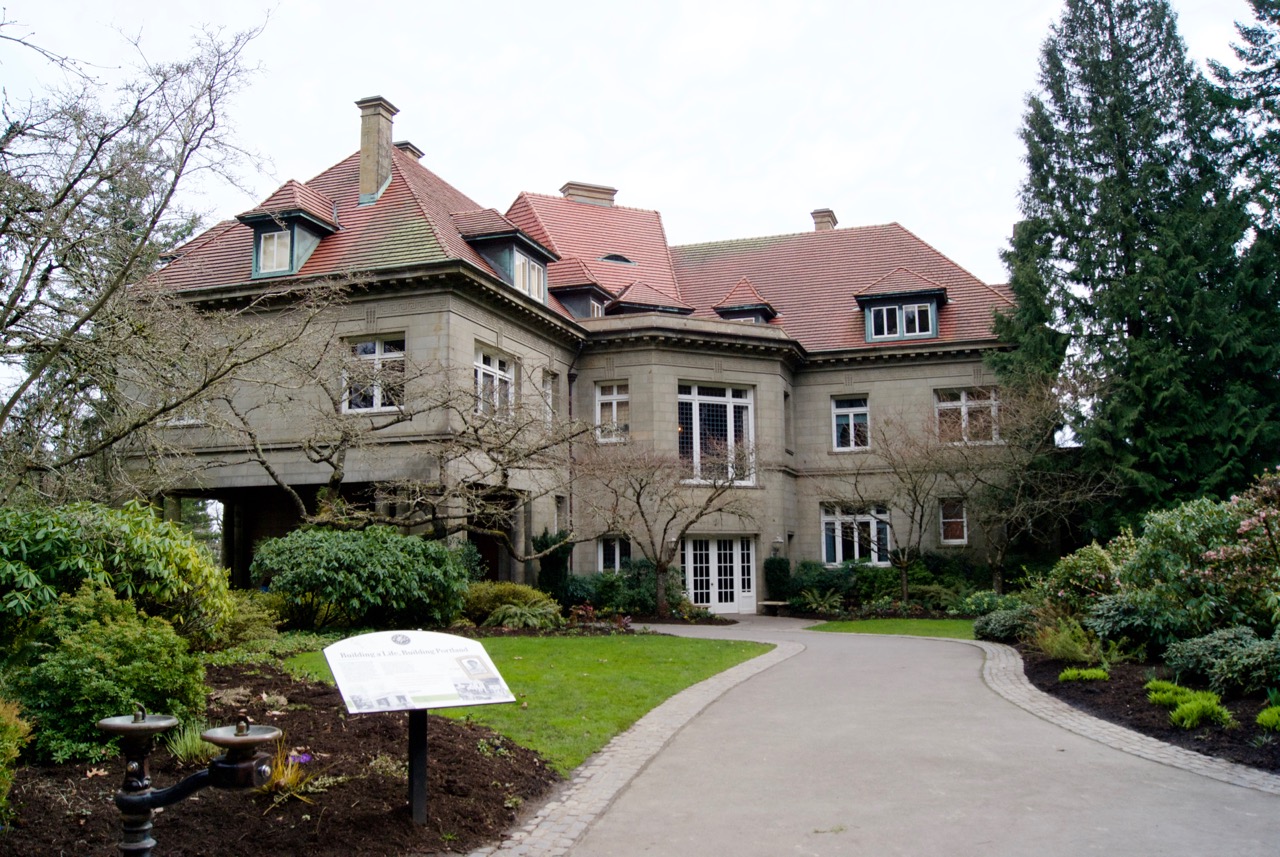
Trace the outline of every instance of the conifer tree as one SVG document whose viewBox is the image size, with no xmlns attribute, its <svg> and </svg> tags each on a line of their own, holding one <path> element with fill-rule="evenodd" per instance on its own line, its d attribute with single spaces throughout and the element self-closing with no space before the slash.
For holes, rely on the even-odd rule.
<svg viewBox="0 0 1280 857">
<path fill-rule="evenodd" d="M 1121 517 L 1204 494 L 1220 496 L 1242 486 L 1273 457 L 1280 426 L 1276 409 L 1280 309 L 1273 289 L 1258 280 L 1236 249 L 1248 240 L 1250 223 L 1243 195 L 1233 192 L 1230 154 L 1221 137 L 1228 120 L 1214 87 L 1190 64 L 1166 0 L 1067 0 L 1061 19 L 1052 28 L 1042 51 L 1039 91 L 1030 95 L 1022 132 L 1028 169 L 1020 200 L 1025 221 L 1005 258 L 1021 309 L 998 322 L 998 330 L 1022 348 L 998 368 L 1007 376 L 1018 371 L 1052 372 L 1055 346 L 1063 356 L 1063 371 L 1093 393 L 1070 417 L 1088 465 L 1119 473 L 1127 489 L 1118 510 Z"/>
</svg>

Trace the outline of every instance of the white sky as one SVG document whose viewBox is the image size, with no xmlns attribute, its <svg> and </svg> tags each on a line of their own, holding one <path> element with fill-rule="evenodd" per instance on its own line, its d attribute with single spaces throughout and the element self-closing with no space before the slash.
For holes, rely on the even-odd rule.
<svg viewBox="0 0 1280 857">
<path fill-rule="evenodd" d="M 287 179 L 307 180 L 358 148 L 358 97 L 383 95 L 399 108 L 394 135 L 425 150 L 424 164 L 481 204 L 504 211 L 520 190 L 554 194 L 569 179 L 615 186 L 619 204 L 660 210 L 672 244 L 808 231 L 813 208 L 833 208 L 842 227 L 897 221 L 986 281 L 1007 279 L 998 255 L 1017 217 L 1017 192 L 1024 174 L 1020 128 L 1026 94 L 1035 87 L 1040 48 L 1062 0 L 938 0 L 894 4 L 879 0 L 571 2 L 322 0 L 168 0 L 144 3 L 137 0 L 9 2 L 2 17 L 44 47 L 93 63 L 105 79 L 137 58 L 121 34 L 138 35 L 152 59 L 179 59 L 201 23 L 243 29 L 268 22 L 248 54 L 262 68 L 236 100 L 231 115 L 239 141 L 261 157 L 259 170 L 245 169 L 246 194 L 227 187 L 205 188 L 185 201 L 217 220 L 247 210 Z M 1172 0 L 1193 59 L 1229 59 L 1235 20 L 1250 20 L 1246 0 Z M 0 44 L 0 80 L 13 100 L 63 79 L 31 53 Z"/>
</svg>

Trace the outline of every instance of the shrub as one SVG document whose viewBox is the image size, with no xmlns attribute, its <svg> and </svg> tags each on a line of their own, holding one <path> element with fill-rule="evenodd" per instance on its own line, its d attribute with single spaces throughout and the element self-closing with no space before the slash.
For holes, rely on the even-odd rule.
<svg viewBox="0 0 1280 857">
<path fill-rule="evenodd" d="M 1000 595 L 989 589 L 974 592 L 961 599 L 952 607 L 947 610 L 948 615 L 954 617 L 977 617 L 984 616 L 997 610 L 1014 608 L 1023 603 L 1021 599 L 1012 595 Z"/>
<path fill-rule="evenodd" d="M 119 510 L 90 502 L 56 507 L 0 508 L 0 638 L 13 633 L 27 619 L 52 606 L 61 595 L 74 594 L 84 582 L 106 585 L 150 614 L 167 618 L 186 636 L 199 641 L 212 634 L 230 612 L 227 576 L 198 542 L 178 524 L 161 520 L 150 506 L 132 502 Z"/>
<path fill-rule="evenodd" d="M 1257 716 L 1256 723 L 1264 729 L 1271 731 L 1280 731 L 1280 706 L 1269 706 L 1261 711 Z"/>
<path fill-rule="evenodd" d="M 790 603 L 802 612 L 829 615 L 838 614 L 843 609 L 843 599 L 839 593 L 833 590 L 821 591 L 807 588 L 791 599 Z"/>
<path fill-rule="evenodd" d="M 1098 663 L 1101 659 L 1101 649 L 1098 639 L 1081 626 L 1079 622 L 1071 618 L 1058 618 L 1054 624 L 1039 626 L 1033 633 L 1033 642 L 1043 653 L 1052 659 L 1076 663 Z"/>
<path fill-rule="evenodd" d="M 558 600 L 566 607 L 573 607 L 596 602 L 598 575 L 582 575 L 570 574 L 565 580 Z"/>
<path fill-rule="evenodd" d="M 806 590 L 812 590 L 816 592 L 836 592 L 843 601 L 853 598 L 856 584 L 855 579 L 867 566 L 852 563 L 830 568 L 819 562 L 806 560 L 798 563 L 795 572 L 790 579 L 788 603 L 796 609 L 800 609 L 798 594 Z"/>
<path fill-rule="evenodd" d="M 465 617 L 477 625 L 487 624 L 490 617 L 498 608 L 508 605 L 527 607 L 536 605 L 549 604 L 558 611 L 559 606 L 551 596 L 528 585 L 505 581 L 481 581 L 470 584 L 465 594 L 462 612 Z"/>
<path fill-rule="evenodd" d="M 626 563 L 620 571 L 606 571 L 596 576 L 594 605 L 602 611 L 628 615 L 653 616 L 657 611 L 657 585 L 655 568 L 652 562 L 642 559 L 634 559 Z M 682 589 L 682 576 L 679 568 L 671 567 L 667 576 L 667 600 L 673 611 L 680 611 L 683 603 L 687 600 Z"/>
<path fill-rule="evenodd" d="M 854 598 L 862 602 L 874 601 L 883 598 L 901 598 L 901 571 L 891 566 L 876 566 L 860 563 L 851 563 L 846 566 L 852 574 L 852 589 L 844 593 L 848 597 Z M 922 562 L 914 562 L 907 569 L 908 588 L 935 585 L 937 581 Z"/>
<path fill-rule="evenodd" d="M 564 621 L 557 602 L 549 599 L 543 602 L 527 604 L 506 603 L 499 606 L 492 611 L 484 622 L 485 626 L 517 629 L 525 629 L 548 630 L 560 627 Z"/>
<path fill-rule="evenodd" d="M 770 556 L 764 560 L 764 572 L 768 597 L 773 600 L 787 600 L 791 594 L 791 564 L 789 558 L 778 556 Z"/>
<path fill-rule="evenodd" d="M 1034 624 L 1035 618 L 1033 609 L 1028 604 L 1019 604 L 1011 608 L 995 610 L 974 620 L 974 633 L 976 639 L 1004 643 L 1015 643 L 1029 633 Z"/>
<path fill-rule="evenodd" d="M 142 616 L 127 602 L 118 601 L 107 588 L 87 585 L 74 597 L 64 596 L 42 623 L 37 635 L 42 641 L 40 654 L 32 667 L 18 672 L 13 687 L 37 728 L 35 746 L 40 755 L 60 763 L 72 759 L 102 758 L 107 749 L 95 722 L 105 717 L 131 713 L 139 702 L 152 712 L 170 714 L 180 719 L 203 714 L 207 690 L 203 683 L 203 666 L 166 620 Z"/>
<path fill-rule="evenodd" d="M 1036 601 L 1049 601 L 1070 614 L 1084 613 L 1093 600 L 1114 590 L 1116 579 L 1116 565 L 1107 550 L 1094 542 L 1061 559 L 1046 573 L 1028 577 L 1029 589 L 1033 592 Z"/>
<path fill-rule="evenodd" d="M 911 586 L 909 590 L 910 600 L 919 604 L 922 609 L 929 612 L 944 612 L 954 608 L 962 601 L 955 589 L 939 584 L 926 584 L 928 585 Z"/>
<path fill-rule="evenodd" d="M 284 620 L 279 609 L 284 603 L 279 595 L 253 590 L 232 590 L 230 594 L 231 614 L 208 643 L 213 650 L 223 650 L 255 641 L 273 640 L 278 637 L 277 627 Z"/>
<path fill-rule="evenodd" d="M 1100 668 L 1069 668 L 1062 671 L 1057 679 L 1061 682 L 1074 681 L 1109 681 L 1109 673 L 1106 669 Z"/>
<path fill-rule="evenodd" d="M 921 555 L 920 562 L 935 582 L 954 590 L 969 592 L 981 587 L 989 587 L 991 583 L 991 573 L 989 567 L 976 563 L 970 553 L 948 553 L 926 552 Z"/>
<path fill-rule="evenodd" d="M 446 627 L 461 611 L 468 573 L 459 553 L 443 543 L 400 534 L 391 527 L 373 526 L 361 531 L 297 530 L 284 537 L 265 541 L 258 547 L 250 570 L 256 582 L 283 596 L 288 624 L 301 629 L 362 625 L 377 627 Z"/>
<path fill-rule="evenodd" d="M 1280 637 L 1264 640 L 1258 640 L 1253 644 L 1230 653 L 1209 668 L 1209 686 L 1218 693 L 1245 695 L 1261 691 L 1275 684 L 1277 676 L 1280 676 Z"/>
<path fill-rule="evenodd" d="M 13 781 L 16 761 L 22 749 L 30 739 L 30 725 L 21 717 L 18 705 L 0 698 L 0 822 L 4 821 L 8 814 L 7 798 Z"/>
<path fill-rule="evenodd" d="M 1203 636 L 1171 644 L 1165 652 L 1165 662 L 1179 678 L 1196 678 L 1207 679 L 1215 666 L 1229 656 L 1256 644 L 1260 640 L 1253 629 L 1241 625 L 1219 630 Z"/>
</svg>

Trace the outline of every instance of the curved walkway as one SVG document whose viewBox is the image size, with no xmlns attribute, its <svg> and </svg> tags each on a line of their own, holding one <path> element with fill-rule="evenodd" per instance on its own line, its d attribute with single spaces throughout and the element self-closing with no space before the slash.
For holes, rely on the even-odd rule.
<svg viewBox="0 0 1280 857">
<path fill-rule="evenodd" d="M 1025 679 L 1016 650 L 997 644 L 915 638 L 805 632 L 803 620 L 749 617 L 735 626 L 663 628 L 680 635 L 773 642 L 778 648 L 685 690 L 652 711 L 594 756 L 507 841 L 472 855 L 759 854 L 929 853 L 968 854 L 1274 854 L 1280 828 L 1279 777 L 1179 749 L 1089 716 L 1040 692 Z M 1025 718 L 971 681 L 978 650 L 983 651 L 981 671 L 987 687 L 1036 718 Z M 1064 735 L 1058 727 L 1090 740 Z"/>
</svg>

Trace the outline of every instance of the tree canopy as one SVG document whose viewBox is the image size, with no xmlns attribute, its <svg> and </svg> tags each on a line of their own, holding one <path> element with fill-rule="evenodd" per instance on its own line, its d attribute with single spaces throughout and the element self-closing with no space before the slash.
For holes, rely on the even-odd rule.
<svg viewBox="0 0 1280 857">
<path fill-rule="evenodd" d="M 1201 495 L 1223 496 L 1244 485 L 1273 459 L 1280 428 L 1280 293 L 1263 260 L 1273 253 L 1266 242 L 1255 242 L 1248 196 L 1238 188 L 1227 130 L 1235 122 L 1220 93 L 1191 63 L 1166 0 L 1069 0 L 1043 46 L 1038 90 L 1029 97 L 1022 133 L 1028 170 L 1020 201 L 1023 220 L 1005 257 L 1020 309 L 997 323 L 997 330 L 1022 348 L 996 362 L 1006 378 L 1063 373 L 1094 392 L 1066 415 L 1091 465 L 1117 472 L 1126 488 L 1120 515 Z"/>
</svg>

